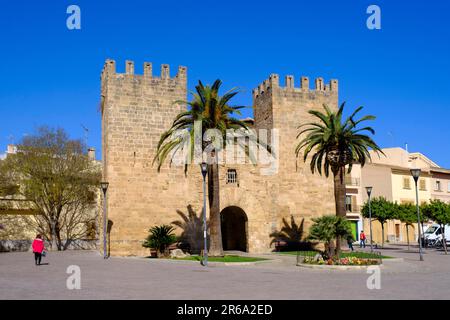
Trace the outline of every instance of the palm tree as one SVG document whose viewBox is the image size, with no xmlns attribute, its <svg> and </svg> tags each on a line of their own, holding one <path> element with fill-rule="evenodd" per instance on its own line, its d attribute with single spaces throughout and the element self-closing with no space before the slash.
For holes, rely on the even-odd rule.
<svg viewBox="0 0 450 320">
<path fill-rule="evenodd" d="M 308 113 L 317 118 L 317 122 L 307 123 L 299 126 L 300 131 L 297 138 L 303 137 L 294 150 L 298 158 L 303 149 L 303 159 L 305 163 L 309 155 L 313 152 L 310 162 L 310 167 L 313 174 L 317 171 L 322 176 L 322 169 L 328 178 L 331 169 L 334 179 L 334 188 L 336 216 L 346 217 L 345 196 L 346 198 L 345 177 L 346 166 L 348 166 L 348 173 L 351 172 L 353 163 L 358 163 L 363 167 L 367 161 L 371 159 L 369 148 L 373 149 L 374 151 L 383 153 L 376 143 L 367 135 L 362 132 L 376 133 L 371 127 L 357 128 L 362 122 L 375 119 L 375 116 L 369 115 L 365 116 L 355 121 L 356 115 L 361 111 L 363 107 L 359 107 L 343 122 L 344 102 L 340 107 L 337 112 L 332 111 L 327 105 L 323 105 L 325 113 L 311 109 Z M 339 239 L 337 239 L 337 250 L 339 250 Z"/>
<path fill-rule="evenodd" d="M 157 147 L 157 152 L 154 161 L 158 161 L 158 171 L 169 155 L 174 156 L 182 147 L 186 140 L 180 137 L 180 132 L 187 133 L 190 151 L 187 156 L 192 160 L 194 156 L 194 147 L 195 135 L 194 124 L 201 125 L 201 129 L 202 137 L 207 130 L 214 129 L 222 135 L 222 145 L 226 144 L 226 130 L 231 129 L 248 129 L 247 125 L 231 115 L 235 114 L 240 115 L 240 109 L 245 108 L 240 106 L 230 106 L 229 102 L 238 92 L 235 88 L 231 89 L 222 96 L 219 95 L 219 90 L 222 83 L 219 79 L 214 82 L 212 86 L 206 85 L 205 87 L 200 80 L 196 87 L 196 91 L 191 93 L 193 97 L 191 101 L 178 101 L 175 103 L 183 103 L 189 106 L 188 110 L 180 113 L 175 119 L 172 125 L 167 131 L 162 134 Z M 208 194 L 210 218 L 210 242 L 209 255 L 214 256 L 223 256 L 222 240 L 220 218 L 219 179 L 218 153 L 220 149 L 217 145 L 202 141 L 202 149 L 206 154 L 208 166 Z"/>
<path fill-rule="evenodd" d="M 311 227 L 309 233 L 308 240 L 317 240 L 324 243 L 325 247 L 325 253 L 327 258 L 335 257 L 339 258 L 339 251 L 337 246 L 333 253 L 333 239 L 343 237 L 345 238 L 352 237 L 352 232 L 350 224 L 348 220 L 343 217 L 330 215 L 332 216 L 324 216 L 317 218 L 312 219 L 314 223 Z"/>
<path fill-rule="evenodd" d="M 167 225 L 162 225 L 160 226 L 155 226 L 150 228 L 148 236 L 142 245 L 143 247 L 157 250 L 158 257 L 163 256 L 168 256 L 168 247 L 177 241 L 177 238 L 174 233 L 175 228 L 171 226 Z"/>
</svg>

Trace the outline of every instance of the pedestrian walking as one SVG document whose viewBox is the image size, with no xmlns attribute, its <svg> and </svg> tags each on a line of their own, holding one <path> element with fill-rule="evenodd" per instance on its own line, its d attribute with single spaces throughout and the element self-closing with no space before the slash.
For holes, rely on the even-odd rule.
<svg viewBox="0 0 450 320">
<path fill-rule="evenodd" d="M 347 237 L 347 243 L 349 248 L 353 253 L 354 249 L 353 244 L 354 240 L 353 236 L 351 235 Z"/>
<path fill-rule="evenodd" d="M 360 234 L 360 248 L 365 248 L 366 246 L 366 236 L 363 230 L 362 230 Z"/>
<path fill-rule="evenodd" d="M 40 265 L 43 254 L 45 255 L 45 251 L 44 240 L 43 240 L 41 235 L 39 234 L 38 234 L 32 244 L 32 249 L 34 254 L 35 262 L 36 265 Z"/>
</svg>

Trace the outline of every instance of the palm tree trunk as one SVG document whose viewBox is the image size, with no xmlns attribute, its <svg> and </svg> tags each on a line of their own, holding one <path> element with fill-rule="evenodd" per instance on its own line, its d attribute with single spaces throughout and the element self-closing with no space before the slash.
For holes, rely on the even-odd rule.
<svg viewBox="0 0 450 320">
<path fill-rule="evenodd" d="M 326 244 L 325 242 L 325 251 L 328 258 L 328 259 L 332 257 L 333 256 L 332 247 L 331 243 L 327 242 Z"/>
<path fill-rule="evenodd" d="M 335 207 L 337 216 L 346 217 L 346 208 L 345 201 L 346 197 L 345 174 L 345 167 L 342 167 L 337 170 L 333 170 L 334 180 L 334 185 Z M 339 256 L 341 248 L 341 240 L 338 236 L 336 240 L 335 256 Z"/>
<path fill-rule="evenodd" d="M 345 174 L 345 168 L 340 168 L 337 172 L 333 173 L 334 175 L 334 193 L 335 199 L 336 215 L 338 216 L 345 217 L 346 215 L 346 208 L 345 201 L 346 197 Z"/>
<path fill-rule="evenodd" d="M 209 162 L 210 164 L 208 167 L 208 192 L 210 215 L 210 226 L 210 239 L 209 256 L 224 256 L 223 251 L 221 229 L 220 209 L 219 168 L 216 157 L 213 162 Z M 212 155 L 211 158 L 216 156 Z"/>
</svg>

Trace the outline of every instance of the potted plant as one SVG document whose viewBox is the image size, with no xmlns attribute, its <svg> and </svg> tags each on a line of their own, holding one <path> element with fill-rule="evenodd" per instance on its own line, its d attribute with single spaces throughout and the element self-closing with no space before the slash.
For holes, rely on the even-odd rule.
<svg viewBox="0 0 450 320">
<path fill-rule="evenodd" d="M 152 257 L 157 256 L 155 257 L 168 256 L 167 248 L 178 240 L 174 233 L 174 227 L 167 225 L 162 225 L 160 226 L 155 226 L 149 229 L 149 234 L 148 236 L 142 245 L 146 248 L 150 248 L 150 254 Z"/>
</svg>

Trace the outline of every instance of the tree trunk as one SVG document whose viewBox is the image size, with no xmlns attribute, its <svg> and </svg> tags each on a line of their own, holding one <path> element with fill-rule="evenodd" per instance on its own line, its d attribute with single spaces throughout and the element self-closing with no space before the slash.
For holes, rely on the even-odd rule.
<svg viewBox="0 0 450 320">
<path fill-rule="evenodd" d="M 337 170 L 333 170 L 334 180 L 334 189 L 335 203 L 336 215 L 342 217 L 346 217 L 346 208 L 345 201 L 346 197 L 345 174 L 345 167 L 342 167 Z M 335 256 L 339 256 L 341 248 L 341 241 L 340 237 L 336 237 L 336 241 Z"/>
<path fill-rule="evenodd" d="M 407 238 L 408 251 L 410 250 L 410 246 L 409 235 L 409 226 L 410 225 L 406 224 L 406 228 Z"/>
<path fill-rule="evenodd" d="M 334 175 L 334 190 L 335 202 L 336 214 L 337 216 L 346 217 L 346 208 L 345 201 L 346 197 L 345 174 L 345 168 L 340 168 L 337 172 L 333 173 Z"/>
<path fill-rule="evenodd" d="M 445 231 L 445 226 L 446 225 L 442 224 L 442 238 L 444 250 L 446 255 L 448 254 L 446 242 Z"/>
<path fill-rule="evenodd" d="M 208 167 L 208 192 L 210 215 L 210 239 L 209 256 L 223 256 L 223 250 L 221 230 L 220 206 L 219 179 L 219 167 L 217 161 L 217 156 L 210 156 L 215 161 L 209 161 L 210 165 Z"/>
<path fill-rule="evenodd" d="M 385 242 L 384 234 L 385 236 L 384 229 L 384 223 L 385 222 L 381 223 L 382 231 L 382 248 L 384 248 L 384 240 Z"/>
<path fill-rule="evenodd" d="M 57 221 L 55 231 L 57 242 L 58 251 L 62 251 L 63 250 L 63 246 L 61 237 L 61 233 L 60 226 L 58 220 Z M 66 240 L 67 242 L 67 239 Z"/>
<path fill-rule="evenodd" d="M 333 251 L 331 242 L 326 242 L 325 245 L 325 252 L 328 259 L 331 259 L 329 258 L 333 257 L 333 252 L 331 251 Z"/>
<path fill-rule="evenodd" d="M 56 231 L 56 221 L 53 220 L 55 219 L 52 219 L 50 229 L 51 227 L 51 244 L 52 250 L 58 250 L 57 238 Z"/>
</svg>

